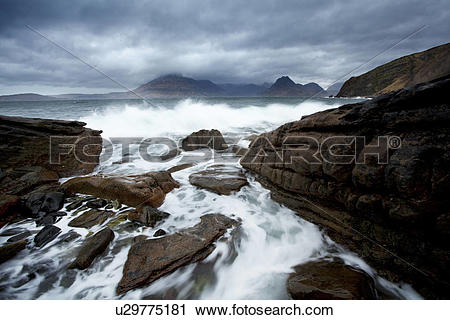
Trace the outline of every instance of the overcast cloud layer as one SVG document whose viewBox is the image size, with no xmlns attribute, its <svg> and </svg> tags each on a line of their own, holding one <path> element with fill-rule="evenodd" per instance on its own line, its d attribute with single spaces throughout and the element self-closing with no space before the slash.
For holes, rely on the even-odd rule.
<svg viewBox="0 0 450 320">
<path fill-rule="evenodd" d="M 70 1 L 38 0 L 0 0 L 0 94 L 31 92 L 44 94 L 124 91 L 120 87 L 75 59 L 62 50 L 28 29 L 27 24 L 131 89 L 160 75 L 175 72 L 198 79 L 209 79 L 217 83 L 255 83 L 272 82 L 281 75 L 288 75 L 297 82 L 304 83 L 314 81 L 325 87 L 423 25 L 428 27 L 377 58 L 371 63 L 353 73 L 357 75 L 400 56 L 430 48 L 450 41 L 450 2 L 446 0 L 417 1 L 413 0 L 387 1 L 364 0 L 330 1 L 315 0 L 307 1 L 265 1 L 261 0 L 233 1 L 178 0 L 172 1 L 74 0 Z"/>
</svg>

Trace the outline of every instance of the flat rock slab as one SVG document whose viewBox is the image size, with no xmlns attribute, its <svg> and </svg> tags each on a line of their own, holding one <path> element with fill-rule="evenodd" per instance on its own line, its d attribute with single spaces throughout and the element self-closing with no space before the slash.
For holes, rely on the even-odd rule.
<svg viewBox="0 0 450 320">
<path fill-rule="evenodd" d="M 19 241 L 12 243 L 5 244 L 1 246 L 0 247 L 0 263 L 2 263 L 12 258 L 19 252 L 26 248 L 27 242 L 26 240 L 21 240 L 23 241 Z"/>
<path fill-rule="evenodd" d="M 344 264 L 341 260 L 333 261 L 320 260 L 311 262 L 301 265 L 295 267 L 295 272 L 290 275 L 287 281 L 287 288 L 291 297 L 296 300 L 323 300 L 327 299 L 340 300 L 369 299 L 376 299 L 377 297 L 374 287 L 375 287 L 373 279 L 363 271 L 356 269 Z"/>
<path fill-rule="evenodd" d="M 207 168 L 206 170 L 194 173 L 189 176 L 189 181 L 192 185 L 212 191 L 222 195 L 229 195 L 233 192 L 239 191 L 244 186 L 249 184 L 246 177 L 242 170 L 236 167 L 221 165 L 214 165 Z"/>
<path fill-rule="evenodd" d="M 56 238 L 61 231 L 61 229 L 57 227 L 52 225 L 48 225 L 41 229 L 37 235 L 35 236 L 34 241 L 37 247 L 42 247 Z"/>
<path fill-rule="evenodd" d="M 179 268 L 188 264 L 200 261 L 207 257 L 215 248 L 214 242 L 222 236 L 228 228 L 232 227 L 235 221 L 221 214 L 208 214 L 201 217 L 201 222 L 194 226 L 183 230 L 177 233 L 160 238 L 140 241 L 136 241 L 129 250 L 128 257 L 123 270 L 123 276 L 116 290 L 117 294 L 122 294 L 130 290 L 147 285 L 164 276 L 173 272 Z"/>
<path fill-rule="evenodd" d="M 80 177 L 74 178 L 66 182 L 62 186 L 68 193 L 79 193 L 91 195 L 102 199 L 113 200 L 117 200 L 121 203 L 133 207 L 146 204 L 154 207 L 158 207 L 164 202 L 165 194 L 180 186 L 168 172 L 160 171 L 162 172 L 149 172 L 145 174 L 128 176 L 98 175 L 86 177 Z"/>
<path fill-rule="evenodd" d="M 100 255 L 105 251 L 109 244 L 114 238 L 114 233 L 110 228 L 105 228 L 94 235 L 90 238 L 86 244 L 82 247 L 75 260 L 69 267 L 71 269 L 76 269 L 83 270 L 89 267 L 92 263 L 95 258 Z"/>
<path fill-rule="evenodd" d="M 70 221 L 68 225 L 71 227 L 87 228 L 91 228 L 95 225 L 101 224 L 107 220 L 107 218 L 111 216 L 114 212 L 113 211 L 94 209 L 92 209 L 85 212 L 79 216 Z"/>
</svg>

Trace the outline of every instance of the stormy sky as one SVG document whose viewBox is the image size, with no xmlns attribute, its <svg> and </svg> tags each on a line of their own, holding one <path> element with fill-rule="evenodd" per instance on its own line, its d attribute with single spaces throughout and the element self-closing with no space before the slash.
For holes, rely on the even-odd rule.
<svg viewBox="0 0 450 320">
<path fill-rule="evenodd" d="M 45 94 L 123 91 L 118 85 L 93 70 L 51 42 L 26 27 L 30 26 L 52 41 L 126 86 L 132 89 L 160 75 L 175 72 L 198 79 L 209 79 L 217 83 L 255 83 L 272 82 L 281 75 L 289 75 L 295 82 L 304 83 L 314 81 L 325 87 L 424 25 L 428 26 L 350 75 L 357 75 L 400 56 L 430 48 L 450 41 L 450 2 L 446 0 L 417 1 L 413 0 L 345 0 L 338 1 L 306 0 L 284 1 L 254 0 L 239 1 L 175 0 L 128 1 L 118 0 L 28 0 L 0 0 L 0 94 L 31 92 Z"/>
</svg>

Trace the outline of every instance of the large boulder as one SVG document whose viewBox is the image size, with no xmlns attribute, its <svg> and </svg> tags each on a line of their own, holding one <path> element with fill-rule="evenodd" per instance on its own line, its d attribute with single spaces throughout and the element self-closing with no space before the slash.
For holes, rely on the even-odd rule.
<svg viewBox="0 0 450 320">
<path fill-rule="evenodd" d="M 291 297 L 296 300 L 314 300 L 331 299 L 336 300 L 373 299 L 377 298 L 374 281 L 370 276 L 363 271 L 346 265 L 341 261 L 331 261 L 321 260 L 310 262 L 294 267 L 295 272 L 290 275 L 287 281 L 287 288 Z"/>
<path fill-rule="evenodd" d="M 208 256 L 215 248 L 214 242 L 218 239 L 225 233 L 227 229 L 233 226 L 234 220 L 219 214 L 209 214 L 201 217 L 201 222 L 194 226 L 183 230 L 177 233 L 160 238 L 138 241 L 134 242 L 128 253 L 128 257 L 123 270 L 123 276 L 118 285 L 116 290 L 118 294 L 122 294 L 130 290 L 140 287 L 145 286 L 185 265 L 202 260 Z"/>
<path fill-rule="evenodd" d="M 450 89 L 450 77 L 404 89 L 363 102 L 352 104 L 306 116 L 300 120 L 286 124 L 253 140 L 247 153 L 241 160 L 241 166 L 256 173 L 260 182 L 271 190 L 272 198 L 297 211 L 300 216 L 322 227 L 332 239 L 347 246 L 371 264 L 382 275 L 393 281 L 400 279 L 411 283 L 423 296 L 436 298 L 449 297 L 450 276 L 448 269 L 450 259 L 449 234 L 445 226 L 446 216 L 450 202 L 448 195 L 450 176 L 448 169 L 450 165 L 450 106 L 448 96 Z"/>
<path fill-rule="evenodd" d="M 99 175 L 84 177 L 78 177 L 69 180 L 62 185 L 63 190 L 70 193 L 81 193 L 95 196 L 102 199 L 113 200 L 117 200 L 121 203 L 132 207 L 136 207 L 140 205 L 149 205 L 154 207 L 158 207 L 164 202 L 165 194 L 180 186 L 167 171 L 161 171 L 159 172 L 150 172 L 139 175 L 124 176 L 106 175 Z"/>
<path fill-rule="evenodd" d="M 216 150 L 224 150 L 228 148 L 228 146 L 225 141 L 220 131 L 215 129 L 207 130 L 203 129 L 192 133 L 188 136 L 182 140 L 182 149 L 186 151 L 191 151 L 204 148 L 210 148 Z"/>
<path fill-rule="evenodd" d="M 1 246 L 0 247 L 0 263 L 2 263 L 12 258 L 19 252 L 26 248 L 27 242 L 26 240 L 22 240 L 12 243 L 5 244 Z"/>
<path fill-rule="evenodd" d="M 40 193 L 36 192 L 29 195 L 28 200 L 27 198 L 26 205 L 29 210 L 32 216 L 35 216 L 39 214 L 39 212 L 43 212 L 47 213 L 51 212 L 55 212 L 61 209 L 64 203 L 65 197 L 64 193 L 60 192 L 44 193 Z"/>
<path fill-rule="evenodd" d="M 212 165 L 205 170 L 191 174 L 189 177 L 189 181 L 192 185 L 212 191 L 222 195 L 229 195 L 233 192 L 239 191 L 243 186 L 248 185 L 247 178 L 241 169 L 232 166 L 218 165 Z"/>
<path fill-rule="evenodd" d="M 83 270 L 89 267 L 92 263 L 94 259 L 105 251 L 109 244 L 114 238 L 114 233 L 110 228 L 106 228 L 93 235 L 81 249 L 76 258 L 69 266 L 69 268 L 74 269 L 78 269 Z"/>
</svg>

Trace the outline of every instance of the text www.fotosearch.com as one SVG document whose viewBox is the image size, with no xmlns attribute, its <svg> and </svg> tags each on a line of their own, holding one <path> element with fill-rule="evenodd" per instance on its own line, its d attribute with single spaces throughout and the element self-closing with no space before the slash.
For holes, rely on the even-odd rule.
<svg viewBox="0 0 450 320">
<path fill-rule="evenodd" d="M 178 304 L 162 304 L 158 305 L 140 304 L 126 304 L 120 307 L 116 307 L 115 314 L 118 316 L 185 316 L 193 315 L 200 316 L 333 316 L 333 307 L 329 306 L 312 306 L 302 307 L 296 304 L 281 306 L 275 306 L 261 305 L 257 306 L 245 304 L 241 305 L 237 304 L 233 304 L 228 306 L 216 306 L 212 305 L 206 306 L 194 306 L 186 308 L 186 304 Z"/>
</svg>

